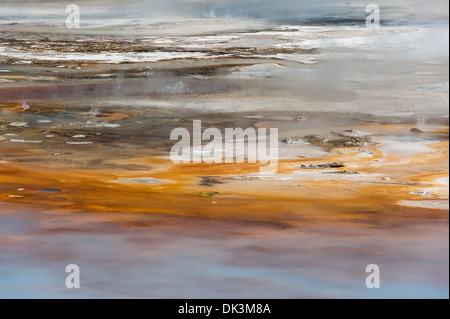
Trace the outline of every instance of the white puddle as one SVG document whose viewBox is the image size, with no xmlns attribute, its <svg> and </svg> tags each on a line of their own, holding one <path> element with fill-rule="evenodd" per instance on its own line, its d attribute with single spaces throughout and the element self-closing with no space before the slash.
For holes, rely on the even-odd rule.
<svg viewBox="0 0 450 319">
<path fill-rule="evenodd" d="M 74 145 L 82 145 L 93 144 L 93 142 L 66 142 L 67 144 Z"/>
<path fill-rule="evenodd" d="M 25 122 L 13 122 L 11 123 L 7 126 L 16 127 L 24 127 L 29 123 Z"/>
<path fill-rule="evenodd" d="M 370 158 L 374 157 L 375 153 L 360 153 L 355 156 L 357 158 Z"/>
<path fill-rule="evenodd" d="M 357 174 L 345 174 L 333 173 L 339 170 L 328 169 L 320 170 L 319 171 L 313 170 L 308 170 L 302 169 L 294 172 L 296 178 L 301 178 L 307 180 L 330 180 L 330 179 L 334 180 L 339 179 L 360 181 L 362 180 L 369 181 L 378 179 L 383 176 L 379 174 L 369 174 L 361 172 Z"/>
<path fill-rule="evenodd" d="M 449 201 L 447 200 L 431 200 L 417 201 L 406 200 L 398 202 L 398 205 L 404 206 L 421 208 L 436 209 L 449 209 Z"/>
<path fill-rule="evenodd" d="M 377 148 L 385 154 L 394 154 L 411 155 L 423 153 L 428 152 L 434 152 L 434 150 L 427 145 L 430 144 L 439 142 L 439 140 L 431 140 L 420 137 L 414 136 L 389 136 L 385 137 L 379 138 L 376 141 L 385 144 Z"/>
<path fill-rule="evenodd" d="M 104 122 L 100 122 L 98 123 L 90 121 L 87 121 L 85 125 L 85 126 L 90 127 L 101 127 L 116 128 L 122 126 L 119 124 L 112 124 Z"/>
<path fill-rule="evenodd" d="M 17 143 L 40 143 L 43 141 L 29 141 L 21 139 L 11 139 L 10 142 Z"/>
<path fill-rule="evenodd" d="M 447 186 L 449 186 L 449 177 L 441 177 L 434 180 L 435 183 Z"/>
</svg>

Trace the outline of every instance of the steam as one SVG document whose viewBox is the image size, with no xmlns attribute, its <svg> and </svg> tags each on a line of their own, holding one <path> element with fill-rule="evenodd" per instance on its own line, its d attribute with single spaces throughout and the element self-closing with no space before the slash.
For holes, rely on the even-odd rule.
<svg viewBox="0 0 450 319">
<path fill-rule="evenodd" d="M 425 126 L 425 118 L 422 116 L 418 116 L 417 119 L 417 123 L 416 127 L 419 129 L 423 129 Z"/>
<path fill-rule="evenodd" d="M 27 103 L 27 101 L 24 95 L 23 97 L 22 95 L 21 100 L 21 105 L 22 109 L 26 111 L 30 109 L 30 107 Z"/>
</svg>

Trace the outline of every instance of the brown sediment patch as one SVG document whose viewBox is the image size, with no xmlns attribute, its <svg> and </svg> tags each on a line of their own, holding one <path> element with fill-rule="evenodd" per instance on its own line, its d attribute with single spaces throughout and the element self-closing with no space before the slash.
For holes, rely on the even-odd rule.
<svg viewBox="0 0 450 319">
<path fill-rule="evenodd" d="M 233 68 L 254 65 L 251 63 L 225 63 L 221 64 L 217 64 L 201 65 L 187 67 L 169 68 L 160 70 L 162 71 L 169 72 L 177 76 L 201 75 L 202 76 L 212 76 L 217 74 L 217 73 L 226 71 Z"/>
<path fill-rule="evenodd" d="M 420 220 L 448 220 L 447 210 L 397 206 L 399 201 L 417 199 L 410 193 L 424 187 L 437 178 L 448 176 L 448 140 L 428 145 L 436 151 L 412 156 L 407 163 L 388 156 L 383 162 L 374 162 L 382 156 L 375 145 L 365 148 L 364 152 L 374 152 L 371 158 L 355 157 L 362 152 L 352 148 L 337 149 L 326 158 L 280 160 L 278 174 L 284 174 L 290 178 L 286 180 L 235 180 L 229 176 L 243 176 L 260 172 L 260 164 L 190 164 L 174 165 L 167 159 L 149 157 L 111 158 L 110 162 L 119 165 L 136 165 L 151 166 L 151 170 L 102 169 L 98 170 L 89 169 L 81 170 L 54 168 L 43 163 L 27 162 L 6 162 L 0 164 L 0 201 L 12 207 L 19 205 L 30 205 L 47 210 L 79 212 L 130 214 L 159 214 L 163 216 L 181 216 L 211 220 L 245 221 L 281 224 L 281 228 L 306 225 L 345 224 L 361 227 L 392 227 Z M 299 177 L 294 174 L 300 164 L 317 164 L 325 162 L 343 162 L 345 166 L 335 170 L 349 169 L 364 172 L 362 180 L 328 175 L 323 179 Z M 131 179 L 142 178 L 161 180 L 163 183 L 116 183 L 121 178 Z M 2 146 L 2 154 L 6 155 L 21 152 L 16 148 Z M 226 181 L 226 183 L 208 183 L 202 185 L 205 176 L 213 180 Z M 47 188 L 62 190 L 57 193 L 41 192 Z M 380 179 L 385 175 L 389 175 L 390 181 Z M 210 196 L 200 196 L 207 193 L 214 194 Z M 22 197 L 8 197 L 15 194 Z M 339 154 L 340 150 L 348 153 Z M 34 150 L 41 153 L 46 151 Z"/>
<path fill-rule="evenodd" d="M 355 183 L 327 181 L 327 187 L 323 187 L 322 182 L 308 183 L 309 187 L 318 192 L 316 196 L 300 191 L 277 191 L 278 185 L 265 184 L 263 188 L 256 184 L 253 190 L 247 186 L 232 186 L 229 190 L 225 184 L 215 188 L 218 194 L 214 198 L 215 204 L 211 204 L 211 198 L 202 199 L 195 195 L 205 187 L 191 185 L 195 175 L 206 170 L 202 168 L 195 170 L 195 164 L 187 171 L 186 166 L 153 173 L 151 178 L 173 178 L 170 183 L 158 185 L 120 185 L 108 181 L 122 177 L 132 178 L 138 176 L 104 170 L 100 171 L 65 171 L 55 172 L 54 170 L 33 168 L 33 171 L 12 165 L 4 164 L 0 167 L 2 194 L 13 193 L 18 185 L 26 189 L 20 193 L 24 198 L 2 198 L 2 201 L 13 203 L 21 202 L 54 209 L 65 209 L 73 211 L 111 212 L 134 213 L 161 213 L 173 215 L 200 216 L 204 218 L 220 218 L 231 219 L 250 218 L 259 220 L 282 219 L 290 215 L 289 219 L 303 218 L 318 220 L 326 217 L 331 220 L 345 221 L 349 218 L 358 220 L 361 211 L 371 211 L 382 212 L 392 206 L 397 200 L 404 199 L 403 187 L 396 185 L 381 185 L 365 189 Z M 41 193 L 38 189 L 46 187 L 58 188 L 63 191 L 57 195 Z M 242 172 L 244 165 L 230 164 L 236 166 L 236 171 Z"/>
<path fill-rule="evenodd" d="M 385 196 L 385 198 L 391 200 L 393 205 L 394 204 L 404 200 L 434 200 L 438 199 L 442 196 L 446 196 L 448 201 L 448 188 L 435 182 L 437 178 L 449 176 L 448 163 L 448 155 L 449 145 L 448 141 L 443 141 L 436 143 L 428 145 L 437 152 L 419 154 L 411 158 L 409 164 L 399 164 L 383 170 L 395 178 L 410 182 L 411 184 L 400 185 L 400 184 L 393 185 L 390 181 L 382 183 L 382 186 L 369 187 L 363 191 L 372 194 L 377 194 Z M 423 198 L 411 193 L 421 191 L 429 189 L 433 192 L 429 194 L 430 198 Z M 416 173 L 424 171 L 431 171 L 430 173 Z"/>
</svg>

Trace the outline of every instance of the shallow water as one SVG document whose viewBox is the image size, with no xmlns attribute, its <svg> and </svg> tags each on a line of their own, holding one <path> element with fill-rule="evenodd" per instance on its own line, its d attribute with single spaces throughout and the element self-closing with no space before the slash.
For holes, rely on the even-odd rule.
<svg viewBox="0 0 450 319">
<path fill-rule="evenodd" d="M 30 3 L 0 5 L 9 16 L 0 16 L 0 298 L 8 298 L 390 298 L 449 298 L 448 157 L 448 8 L 407 6 L 401 9 L 386 5 L 381 29 L 369 31 L 364 26 L 365 4 L 357 2 L 330 7 L 299 2 L 312 10 L 295 17 L 277 17 L 278 12 L 297 6 L 284 0 L 255 11 L 234 1 L 206 6 L 196 0 L 182 16 L 148 16 L 152 10 L 174 14 L 163 4 L 140 11 L 141 2 L 131 5 L 80 2 L 87 11 L 80 29 L 65 29 L 58 12 L 60 3 L 40 2 L 49 10 L 44 14 Z M 202 128 L 278 128 L 278 172 L 261 176 L 259 164 L 172 164 L 170 132 L 177 127 L 192 130 L 193 120 L 202 120 Z M 66 265 L 78 264 L 81 271 L 81 289 L 66 289 Z M 368 264 L 380 265 L 381 289 L 367 289 L 365 269 Z M 317 165 L 342 161 L 342 167 L 306 169 L 301 165 Z M 364 136 L 363 142 L 343 138 L 342 132 Z M 349 13 L 331 19 L 329 13 Z"/>
</svg>

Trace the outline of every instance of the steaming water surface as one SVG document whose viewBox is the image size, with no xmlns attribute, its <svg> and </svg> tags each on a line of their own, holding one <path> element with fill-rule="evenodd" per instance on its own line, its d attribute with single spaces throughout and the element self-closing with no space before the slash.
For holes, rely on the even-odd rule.
<svg viewBox="0 0 450 319">
<path fill-rule="evenodd" d="M 107 297 L 198 298 L 448 298 L 448 2 L 435 0 L 425 6 L 398 1 L 395 6 L 381 0 L 382 24 L 378 30 L 365 28 L 365 2 L 259 1 L 191 1 L 173 0 L 164 2 L 80 1 L 82 9 L 81 29 L 65 29 L 65 4 L 61 1 L 19 2 L 5 1 L 0 4 L 0 297 L 51 298 Z M 259 167 L 244 165 L 174 165 L 169 161 L 170 133 L 176 127 L 192 128 L 192 121 L 200 119 L 206 127 L 278 128 L 280 161 L 277 175 L 259 176 Z M 67 290 L 65 266 L 75 263 L 81 267 L 81 290 Z M 381 289 L 365 288 L 365 266 L 377 263 L 381 269 Z M 367 132 L 370 142 L 362 143 L 346 140 L 335 132 Z M 344 168 L 306 169 L 300 165 L 316 165 L 343 161 Z M 281 142 L 290 138 L 298 143 Z"/>
</svg>

